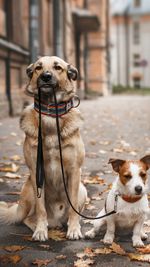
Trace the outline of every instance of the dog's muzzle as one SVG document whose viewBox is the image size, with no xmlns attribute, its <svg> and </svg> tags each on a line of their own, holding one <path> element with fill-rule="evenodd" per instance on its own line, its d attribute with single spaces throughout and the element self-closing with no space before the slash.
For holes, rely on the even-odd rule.
<svg viewBox="0 0 150 267">
<path fill-rule="evenodd" d="M 57 87 L 57 81 L 53 74 L 47 71 L 45 72 L 44 72 L 38 77 L 37 82 L 37 86 L 39 89 L 40 87 L 43 93 L 47 93 L 51 94 L 53 93 L 53 89 Z"/>
</svg>

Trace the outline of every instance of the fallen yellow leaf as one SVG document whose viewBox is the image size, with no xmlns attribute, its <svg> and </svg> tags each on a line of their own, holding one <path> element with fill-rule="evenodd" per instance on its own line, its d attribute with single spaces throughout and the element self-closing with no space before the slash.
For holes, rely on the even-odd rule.
<svg viewBox="0 0 150 267">
<path fill-rule="evenodd" d="M 89 177 L 84 179 L 83 182 L 85 184 L 99 184 L 104 185 L 105 183 L 104 179 L 101 178 L 97 175 L 93 176 L 89 176 Z"/>
<path fill-rule="evenodd" d="M 82 260 L 84 259 L 78 259 L 78 260 L 74 262 L 74 267 L 88 267 L 94 264 L 94 260 L 90 259 Z"/>
<path fill-rule="evenodd" d="M 146 254 L 142 255 L 140 254 L 128 253 L 128 256 L 130 259 L 131 260 L 145 262 L 150 262 L 150 254 Z"/>
<path fill-rule="evenodd" d="M 17 179 L 21 178 L 21 176 L 17 174 L 8 172 L 5 174 L 6 179 L 7 178 L 13 179 Z"/>
<path fill-rule="evenodd" d="M 0 263 L 3 264 L 7 264 L 7 265 L 7 266 L 11 266 L 12 265 L 8 265 L 9 264 L 16 264 L 21 260 L 21 256 L 19 255 L 13 255 L 15 254 L 8 255 L 4 254 L 6 255 L 0 255 Z"/>
<path fill-rule="evenodd" d="M 26 247 L 24 246 L 13 245 L 11 246 L 7 246 L 3 247 L 3 249 L 9 252 L 16 252 L 24 249 Z"/>
<path fill-rule="evenodd" d="M 37 265 L 38 267 L 45 266 L 46 266 L 53 260 L 49 259 L 44 260 L 46 259 L 37 259 L 31 263 L 34 265 Z"/>
<path fill-rule="evenodd" d="M 83 252 L 80 252 L 75 255 L 79 258 L 82 258 L 86 256 L 91 257 L 93 257 L 97 255 L 95 254 L 93 249 L 91 248 L 87 248 L 89 247 L 85 248 Z"/>
<path fill-rule="evenodd" d="M 146 245 L 145 247 L 137 248 L 138 251 L 144 254 L 146 254 L 150 253 L 150 244 Z"/>
<path fill-rule="evenodd" d="M 52 229 L 48 231 L 48 236 L 49 238 L 54 240 L 57 241 L 66 240 L 66 233 L 58 229 Z"/>
<path fill-rule="evenodd" d="M 112 249 L 104 247 L 105 248 L 96 248 L 94 251 L 95 254 L 108 254 L 112 253 Z"/>
<path fill-rule="evenodd" d="M 8 164 L 4 166 L 0 167 L 0 171 L 3 172 L 13 172 L 14 173 L 18 171 L 19 170 L 19 166 L 14 163 L 10 164 Z"/>
<path fill-rule="evenodd" d="M 15 161 L 20 161 L 21 159 L 22 158 L 18 155 L 14 155 L 10 158 Z"/>
<path fill-rule="evenodd" d="M 124 255 L 122 256 L 126 255 L 126 253 L 124 249 L 118 244 L 117 244 L 114 242 L 113 242 L 110 248 L 113 249 L 111 250 L 117 254 L 122 255 Z"/>
<path fill-rule="evenodd" d="M 65 255 L 59 255 L 54 258 L 58 260 L 63 260 L 67 258 L 67 256 Z"/>
</svg>

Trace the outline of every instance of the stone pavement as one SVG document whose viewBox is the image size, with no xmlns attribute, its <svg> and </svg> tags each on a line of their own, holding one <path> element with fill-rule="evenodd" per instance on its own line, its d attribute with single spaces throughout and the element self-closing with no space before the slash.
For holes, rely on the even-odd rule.
<svg viewBox="0 0 150 267">
<path fill-rule="evenodd" d="M 104 204 L 104 200 L 111 183 L 114 179 L 114 174 L 112 171 L 111 166 L 107 164 L 110 157 L 129 159 L 139 158 L 150 152 L 150 96 L 111 96 L 113 97 L 101 98 L 93 100 L 82 101 L 80 107 L 84 120 L 82 130 L 82 134 L 86 150 L 86 156 L 83 168 L 82 177 L 87 188 L 90 202 L 86 207 L 85 213 L 94 217 Z M 101 231 L 100 235 L 92 240 L 85 240 L 73 241 L 63 240 L 63 234 L 51 233 L 53 238 L 41 243 L 30 240 L 31 231 L 24 225 L 0 226 L 0 266 L 63 266 L 67 267 L 69 266 L 86 267 L 90 266 L 113 267 L 149 266 L 149 262 L 135 261 L 131 261 L 129 256 L 123 256 L 124 253 L 119 251 L 119 248 L 113 248 L 111 254 L 109 250 L 102 250 L 95 256 L 92 254 L 96 248 L 104 248 L 104 244 L 100 241 L 103 237 L 105 231 Z M 5 118 L 1 120 L 0 127 L 0 168 L 13 165 L 5 165 L 13 162 L 14 171 L 19 165 L 19 169 L 16 175 L 20 175 L 18 179 L 5 177 L 6 172 L 2 172 L 0 178 L 0 200 L 6 201 L 11 203 L 17 201 L 22 184 L 28 174 L 28 171 L 24 163 L 22 148 L 23 134 L 19 128 L 19 117 L 15 118 Z M 127 253 L 140 253 L 132 248 L 131 239 L 131 233 L 123 232 L 125 233 L 116 233 L 115 242 L 121 246 Z M 86 220 L 82 220 L 82 229 L 83 233 L 92 226 Z M 86 255 L 82 258 L 77 257 L 77 253 L 84 251 Z M 146 243 L 148 244 L 150 240 L 150 236 Z M 39 260 L 44 260 L 45 265 Z M 150 227 L 146 228 L 150 233 Z M 98 180 L 100 184 L 95 184 Z M 60 238 L 60 242 L 55 240 Z M 19 263 L 14 264 L 15 261 Z"/>
</svg>

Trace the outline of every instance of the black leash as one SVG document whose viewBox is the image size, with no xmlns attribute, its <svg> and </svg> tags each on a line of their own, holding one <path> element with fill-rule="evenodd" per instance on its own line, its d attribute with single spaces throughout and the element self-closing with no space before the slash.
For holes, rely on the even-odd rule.
<svg viewBox="0 0 150 267">
<path fill-rule="evenodd" d="M 38 90 L 39 104 L 39 122 L 38 137 L 38 141 L 37 154 L 36 171 L 36 177 L 37 193 L 37 197 L 40 198 L 41 196 L 41 192 L 45 178 L 44 164 L 43 151 L 42 133 L 41 118 L 41 91 L 39 86 Z"/>
<path fill-rule="evenodd" d="M 92 220 L 101 219 L 105 217 L 109 216 L 116 213 L 117 207 L 118 194 L 117 193 L 115 197 L 114 210 L 104 215 L 96 217 L 90 217 L 82 214 L 73 207 L 75 206 L 73 206 L 69 196 L 65 179 L 64 169 L 62 152 L 61 139 L 61 135 L 59 122 L 58 109 L 57 99 L 56 97 L 55 88 L 53 88 L 53 92 L 55 104 L 56 118 L 56 123 L 58 140 L 60 157 L 60 162 L 61 166 L 62 176 L 64 187 L 67 198 L 68 201 L 71 207 L 74 211 L 76 213 L 80 216 L 86 219 Z M 37 193 L 37 197 L 41 197 L 41 190 L 39 194 L 39 188 L 40 190 L 42 189 L 45 178 L 44 165 L 43 155 L 42 142 L 41 123 L 41 102 L 40 104 L 41 99 L 41 95 L 40 88 L 38 89 L 39 101 L 39 124 L 38 143 L 37 158 L 36 173 Z"/>
</svg>

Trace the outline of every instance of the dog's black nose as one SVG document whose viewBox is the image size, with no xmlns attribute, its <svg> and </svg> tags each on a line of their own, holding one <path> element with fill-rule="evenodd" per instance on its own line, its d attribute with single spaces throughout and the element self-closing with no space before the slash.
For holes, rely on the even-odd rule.
<svg viewBox="0 0 150 267">
<path fill-rule="evenodd" d="M 52 74 L 49 72 L 43 72 L 40 76 L 41 80 L 45 82 L 49 82 L 52 78 Z"/>
<path fill-rule="evenodd" d="M 137 194 L 141 194 L 142 190 L 142 186 L 139 185 L 135 187 L 135 191 Z"/>
</svg>

